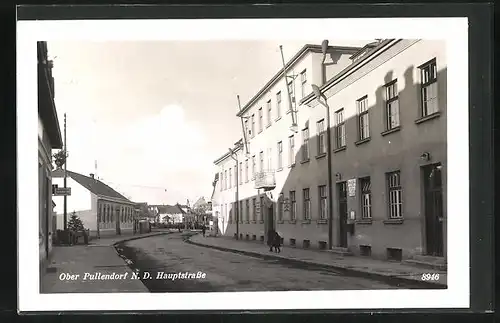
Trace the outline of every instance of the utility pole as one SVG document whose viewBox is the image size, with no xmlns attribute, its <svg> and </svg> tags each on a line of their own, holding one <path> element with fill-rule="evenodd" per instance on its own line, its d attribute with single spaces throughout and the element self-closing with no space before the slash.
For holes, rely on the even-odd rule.
<svg viewBox="0 0 500 323">
<path fill-rule="evenodd" d="M 67 184 L 67 159 L 68 155 L 67 150 L 67 140 L 66 131 L 67 127 L 66 120 L 66 112 L 64 115 L 64 151 L 65 155 L 64 172 L 64 187 L 66 192 Z M 64 195 L 63 200 L 64 198 L 64 214 L 63 218 L 64 222 L 64 229 L 66 232 L 67 228 L 67 195 Z"/>
<path fill-rule="evenodd" d="M 236 191 L 235 195 L 236 205 L 235 211 L 236 229 L 236 238 L 238 241 L 239 237 L 239 204 L 240 206 L 239 199 L 239 185 L 238 172 L 239 174 L 238 160 L 237 156 L 234 150 L 233 149 L 229 149 L 231 158 L 235 161 L 236 164 L 235 168 L 236 172 L 235 176 L 236 184 Z"/>
</svg>

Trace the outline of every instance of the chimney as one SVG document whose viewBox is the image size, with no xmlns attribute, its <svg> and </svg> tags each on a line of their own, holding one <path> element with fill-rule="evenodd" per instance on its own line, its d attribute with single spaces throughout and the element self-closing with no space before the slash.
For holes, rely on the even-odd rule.
<svg viewBox="0 0 500 323">
<path fill-rule="evenodd" d="M 94 174 L 92 173 L 90 173 L 90 177 L 93 179 L 95 179 L 94 176 Z"/>
</svg>

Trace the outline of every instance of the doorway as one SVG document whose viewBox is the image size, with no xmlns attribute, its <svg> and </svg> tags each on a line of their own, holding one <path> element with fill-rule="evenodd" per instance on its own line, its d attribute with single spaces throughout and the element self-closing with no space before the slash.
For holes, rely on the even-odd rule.
<svg viewBox="0 0 500 323">
<path fill-rule="evenodd" d="M 347 224 L 348 211 L 347 206 L 347 185 L 345 181 L 343 182 L 337 183 L 338 204 L 339 216 L 339 246 L 343 248 L 347 248 L 348 235 Z"/>
<path fill-rule="evenodd" d="M 121 231 L 120 224 L 121 218 L 120 209 L 118 206 L 115 210 L 115 214 L 116 228 L 116 233 L 117 235 L 121 235 Z"/>
<path fill-rule="evenodd" d="M 423 172 L 424 196 L 425 228 L 426 254 L 430 256 L 442 257 L 443 255 L 444 244 L 443 237 L 443 200 L 442 196 L 443 192 L 442 181 L 442 167 L 440 163 L 423 166 Z"/>
</svg>

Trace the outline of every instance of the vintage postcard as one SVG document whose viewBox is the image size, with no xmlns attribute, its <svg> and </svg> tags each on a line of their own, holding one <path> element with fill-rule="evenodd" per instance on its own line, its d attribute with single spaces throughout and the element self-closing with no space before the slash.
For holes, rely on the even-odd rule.
<svg viewBox="0 0 500 323">
<path fill-rule="evenodd" d="M 467 308 L 469 304 L 469 218 L 468 153 L 468 51 L 467 18 L 422 18 L 414 19 L 254 19 L 18 21 L 18 174 L 19 202 L 19 311 L 350 309 L 423 308 Z"/>
</svg>

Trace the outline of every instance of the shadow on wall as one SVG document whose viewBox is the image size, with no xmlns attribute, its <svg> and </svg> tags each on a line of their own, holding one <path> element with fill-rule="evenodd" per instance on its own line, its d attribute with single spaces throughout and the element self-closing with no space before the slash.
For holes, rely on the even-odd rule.
<svg viewBox="0 0 500 323">
<path fill-rule="evenodd" d="M 446 68 L 437 72 L 439 113 L 427 118 L 422 118 L 421 107 L 420 84 L 413 77 L 419 72 L 415 66 L 410 66 L 404 71 L 403 80 L 395 80 L 393 71 L 387 72 L 382 80 L 371 80 L 371 84 L 382 84 L 374 90 L 361 88 L 347 100 L 336 103 L 335 99 L 339 94 L 335 95 L 329 100 L 331 120 L 331 153 L 333 200 L 333 245 L 347 247 L 354 252 L 360 252 L 360 248 L 369 247 L 374 256 L 385 258 L 389 249 L 401 249 L 402 257 L 425 252 L 428 236 L 426 227 L 425 204 L 422 192 L 422 166 L 440 162 L 443 168 L 443 214 L 446 219 L 446 97 L 447 89 Z M 294 157 L 294 166 L 288 165 L 288 138 L 292 133 L 283 134 L 283 172 L 289 172 L 283 185 L 272 191 L 272 205 L 274 219 L 270 221 L 281 235 L 285 244 L 315 248 L 325 248 L 328 242 L 328 220 L 321 218 L 321 206 L 320 186 L 328 186 L 328 170 L 325 154 L 320 153 L 316 124 L 322 117 L 308 120 L 295 136 L 295 146 L 300 148 Z M 239 231 L 241 239 L 266 241 L 265 233 L 269 227 L 267 208 L 263 217 L 254 216 L 253 200 L 260 198 L 257 193 L 245 199 L 240 216 Z M 391 222 L 387 193 L 387 172 L 401 170 L 402 204 L 402 218 Z M 393 123 L 394 129 L 387 129 L 386 84 L 397 81 L 399 112 L 399 125 Z M 360 177 L 370 177 L 371 218 L 363 218 L 360 195 L 362 188 L 359 184 Z M 369 130 L 366 138 L 361 137 L 360 120 L 355 101 L 368 95 Z M 355 108 L 355 112 L 344 120 L 345 134 L 345 146 L 341 142 L 337 132 L 336 113 L 344 104 L 348 113 Z M 236 234 L 235 205 L 231 204 L 224 234 L 231 237 Z M 356 179 L 355 196 L 347 196 L 347 179 Z M 281 193 L 287 202 L 281 219 L 277 200 Z M 309 128 L 310 135 L 308 149 L 303 146 L 303 128 Z M 291 194 L 295 194 L 296 210 L 295 219 L 292 218 Z M 432 160 L 421 160 L 422 152 L 429 152 Z M 322 116 L 326 116 L 326 110 L 321 104 L 311 109 L 323 109 Z M 310 217 L 305 218 L 308 197 Z M 446 242 L 446 225 L 443 226 L 443 238 Z M 355 220 L 350 221 L 349 216 L 354 212 Z M 249 212 L 245 205 L 249 200 Z M 353 91 L 348 87 L 342 91 Z M 310 108 L 302 106 L 298 110 Z"/>
</svg>

